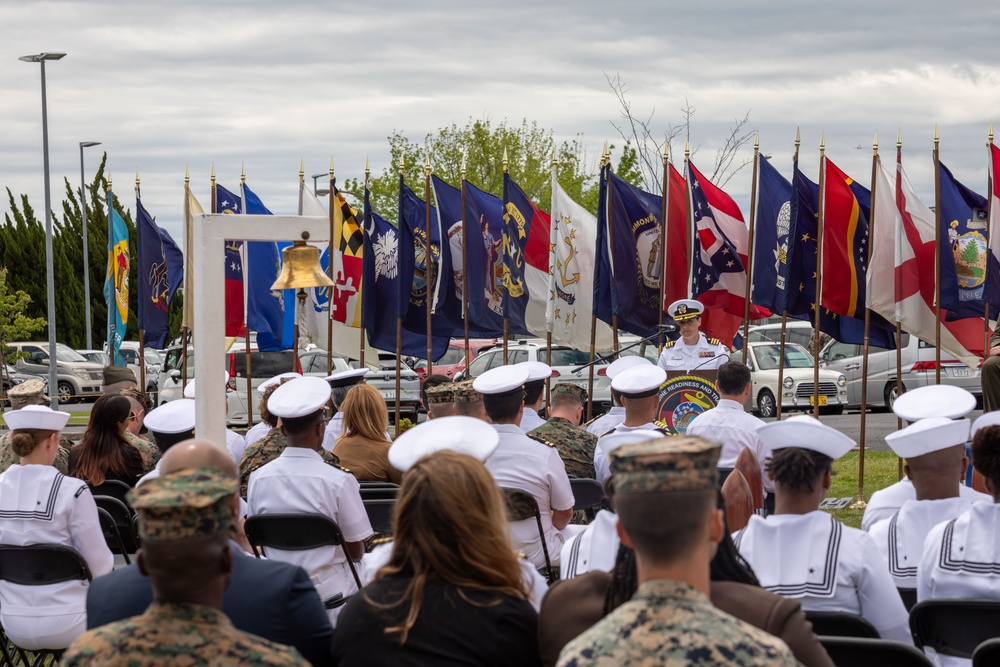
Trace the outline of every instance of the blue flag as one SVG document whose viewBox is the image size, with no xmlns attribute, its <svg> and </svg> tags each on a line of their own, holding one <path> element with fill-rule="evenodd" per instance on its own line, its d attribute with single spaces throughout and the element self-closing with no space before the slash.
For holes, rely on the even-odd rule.
<svg viewBox="0 0 1000 667">
<path fill-rule="evenodd" d="M 660 273 L 663 269 L 663 254 L 660 242 L 660 218 L 662 211 L 662 197 L 645 192 L 623 180 L 608 170 L 606 180 L 606 198 L 598 213 L 598 229 L 606 228 L 609 224 L 613 238 L 613 253 L 610 252 L 611 238 L 606 253 L 610 254 L 612 271 L 610 279 L 612 312 L 617 314 L 618 328 L 641 336 L 649 336 L 655 333 L 659 318 L 659 285 Z M 598 264 L 608 261 L 601 255 L 602 239 L 599 231 L 598 240 L 599 251 Z M 595 277 L 595 304 L 598 304 L 598 281 Z"/>
<path fill-rule="evenodd" d="M 426 336 L 428 303 L 432 303 L 438 273 L 441 269 L 441 248 L 436 209 L 432 206 L 430 210 L 431 222 L 430 233 L 431 268 L 428 272 L 426 257 L 427 241 L 427 211 L 426 202 L 415 195 L 400 175 L 399 190 L 399 251 L 398 256 L 400 276 L 412 276 L 410 290 L 404 284 L 398 295 L 397 314 L 403 321 L 402 328 Z M 463 330 L 452 325 L 450 321 L 436 312 L 432 312 L 431 323 L 432 335 L 450 337 L 463 337 Z"/>
<path fill-rule="evenodd" d="M 137 196 L 136 203 L 137 219 L 136 223 L 138 264 L 137 326 L 143 333 L 145 347 L 163 350 L 168 334 L 168 310 L 176 290 L 183 280 L 183 257 L 180 250 L 166 231 L 158 227 Z"/>
<path fill-rule="evenodd" d="M 294 314 L 294 290 L 285 290 L 280 297 L 271 292 L 271 286 L 277 278 L 280 270 L 280 257 L 277 244 L 273 242 L 256 241 L 247 243 L 247 326 L 251 331 L 255 331 L 258 351 L 273 351 L 289 349 L 294 345 L 291 336 L 286 334 L 284 302 L 291 304 L 289 310 Z M 244 183 L 242 187 L 246 206 L 246 213 L 252 215 L 273 215 Z"/>
<path fill-rule="evenodd" d="M 536 335 L 544 335 L 547 329 L 546 313 L 550 294 L 549 276 L 551 251 L 550 244 L 551 217 L 537 207 L 510 176 L 505 172 L 503 190 L 504 214 L 504 266 L 503 270 L 504 296 L 504 311 L 516 329 Z"/>
<path fill-rule="evenodd" d="M 502 276 L 502 248 L 498 247 L 502 223 L 502 202 L 466 183 L 465 218 L 468 222 L 469 232 L 467 236 L 462 229 L 463 211 L 462 191 L 432 175 L 432 186 L 439 213 L 440 233 L 449 240 L 442 248 L 442 262 L 438 293 L 438 312 L 442 312 L 455 327 L 463 328 L 463 284 L 468 283 L 469 297 L 468 324 L 471 338 L 495 338 L 503 335 L 502 294 L 497 289 L 496 275 Z M 467 275 L 462 276 L 463 252 L 467 260 Z"/>
<path fill-rule="evenodd" d="M 109 190 L 107 195 L 108 209 L 108 262 L 104 293 L 108 311 L 108 353 L 113 366 L 125 366 L 126 362 L 120 353 L 120 347 L 126 332 L 129 292 L 128 281 L 131 259 L 128 240 L 128 229 L 124 221 L 115 209 L 113 193 Z"/>
<path fill-rule="evenodd" d="M 613 314 L 617 312 L 617 301 L 614 286 L 614 277 L 611 269 L 610 248 L 608 243 L 607 222 L 607 180 L 610 173 L 610 166 L 606 165 L 601 170 L 599 188 L 599 194 L 593 294 L 593 312 L 596 317 L 610 325 Z"/>
<path fill-rule="evenodd" d="M 396 228 L 372 211 L 369 199 L 369 193 L 366 189 L 364 205 L 363 264 L 362 323 L 371 346 L 379 349 L 422 358 L 427 355 L 426 336 L 401 329 L 400 343 L 397 348 L 396 330 L 397 322 L 396 311 L 404 275 L 400 272 L 399 257 L 399 234 Z M 449 345 L 449 338 L 434 336 L 432 340 L 432 354 L 435 360 L 444 355 Z"/>
<path fill-rule="evenodd" d="M 987 237 L 988 229 L 987 200 L 957 181 L 945 165 L 939 162 L 940 170 L 940 252 L 941 306 L 947 311 L 947 320 L 952 320 L 973 317 L 983 317 L 985 312 L 984 294 L 986 283 L 988 257 L 990 262 L 989 274 L 997 277 L 1000 267 L 988 249 Z"/>
<path fill-rule="evenodd" d="M 780 313 L 784 307 L 791 214 L 791 200 L 792 186 L 770 163 L 767 158 L 761 157 L 759 161 L 757 215 L 754 242 L 754 254 L 751 302 L 768 309 L 773 313 Z"/>
</svg>

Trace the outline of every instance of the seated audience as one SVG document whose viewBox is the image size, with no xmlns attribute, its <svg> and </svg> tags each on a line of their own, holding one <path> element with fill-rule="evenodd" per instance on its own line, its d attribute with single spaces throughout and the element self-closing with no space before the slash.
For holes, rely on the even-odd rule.
<svg viewBox="0 0 1000 667">
<path fill-rule="evenodd" d="M 127 424 L 134 418 L 128 398 L 117 394 L 103 396 L 94 403 L 88 425 L 79 444 L 71 449 L 69 455 L 69 474 L 84 480 L 96 487 L 108 480 L 116 480 L 133 487 L 141 476 L 152 469 L 146 471 L 140 451 L 125 437 Z"/>
<path fill-rule="evenodd" d="M 337 440 L 333 452 L 340 459 L 340 464 L 349 471 L 360 481 L 376 481 L 400 483 L 401 473 L 390 465 L 388 458 L 388 450 L 391 443 L 384 435 L 388 427 L 388 414 L 385 402 L 380 392 L 369 384 L 358 384 L 350 389 L 341 406 L 343 416 L 344 432 Z"/>
</svg>

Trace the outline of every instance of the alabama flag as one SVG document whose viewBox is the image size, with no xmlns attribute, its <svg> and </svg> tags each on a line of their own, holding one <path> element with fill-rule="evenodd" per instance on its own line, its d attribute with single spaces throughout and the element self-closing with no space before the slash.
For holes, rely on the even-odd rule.
<svg viewBox="0 0 1000 667">
<path fill-rule="evenodd" d="M 900 322 L 902 329 L 930 344 L 935 341 L 936 320 L 935 305 L 936 288 L 934 274 L 935 230 L 934 213 L 918 199 L 897 157 L 895 174 L 879 163 L 873 208 L 874 229 L 872 255 L 867 278 L 867 288 L 870 307 L 888 320 Z M 942 308 L 940 347 L 974 369 L 978 366 L 983 350 L 983 319 L 969 318 L 948 322 Z"/>
</svg>

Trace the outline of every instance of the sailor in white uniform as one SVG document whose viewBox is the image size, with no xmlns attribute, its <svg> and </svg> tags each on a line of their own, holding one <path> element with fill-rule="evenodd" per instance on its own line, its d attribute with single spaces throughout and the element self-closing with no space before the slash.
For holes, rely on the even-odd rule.
<svg viewBox="0 0 1000 667">
<path fill-rule="evenodd" d="M 542 530 L 551 565 L 558 565 L 559 554 L 566 538 L 581 531 L 583 526 L 569 526 L 575 501 L 564 464 L 557 449 L 528 437 L 520 428 L 523 406 L 524 386 L 529 374 L 527 368 L 520 366 L 502 366 L 485 372 L 475 379 L 472 387 L 483 396 L 484 406 L 499 437 L 498 449 L 484 462 L 500 488 L 517 489 L 530 493 L 537 501 L 542 523 Z M 510 523 L 510 530 L 514 549 L 521 552 L 538 568 L 545 567 L 545 557 L 536 520 L 523 520 Z"/>
<path fill-rule="evenodd" d="M 545 388 L 545 380 L 552 376 L 552 368 L 547 364 L 536 361 L 527 361 L 514 365 L 527 367 L 529 374 L 524 386 L 525 397 L 524 401 L 525 405 L 520 425 L 522 432 L 526 433 L 546 423 L 539 415 L 538 411 L 545 400 L 544 392 Z"/>
<path fill-rule="evenodd" d="M 680 328 L 680 338 L 665 345 L 657 364 L 661 368 L 670 371 L 715 370 L 729 359 L 729 349 L 717 339 L 707 337 L 699 331 L 701 315 L 705 307 L 697 300 L 683 299 L 674 302 L 668 307 L 668 312 Z"/>
<path fill-rule="evenodd" d="M 496 450 L 500 436 L 488 423 L 476 418 L 452 415 L 435 418 L 409 429 L 398 437 L 391 445 L 388 456 L 391 465 L 405 474 L 418 460 L 439 451 L 446 450 L 467 454 L 483 462 Z M 371 582 L 380 568 L 388 562 L 391 556 L 393 544 L 392 540 L 385 540 L 378 543 L 364 558 L 361 578 L 365 585 Z M 537 612 L 540 607 L 541 600 L 548 588 L 547 580 L 542 577 L 531 563 L 522 558 L 518 561 L 521 566 L 524 580 L 531 590 L 529 600 Z"/>
<path fill-rule="evenodd" d="M 995 416 L 973 435 L 971 450 L 973 467 L 985 478 L 987 487 L 992 494 L 990 502 L 975 502 L 970 509 L 956 518 L 939 524 L 930 531 L 924 542 L 922 556 L 917 569 L 917 601 L 933 599 L 1000 599 L 1000 500 L 1000 427 Z M 943 665 L 968 665 L 970 660 L 938 655 L 938 662 Z"/>
<path fill-rule="evenodd" d="M 600 437 L 595 447 L 594 460 L 596 478 L 602 485 L 610 475 L 609 443 L 616 440 L 608 440 L 609 436 L 636 431 L 659 431 L 662 437 L 668 435 L 664 424 L 656 421 L 658 406 L 658 390 L 666 379 L 666 371 L 651 364 L 640 364 L 619 373 L 612 381 L 612 389 L 618 393 L 624 405 L 626 414 L 623 422 Z"/>
<path fill-rule="evenodd" d="M 244 436 L 245 444 L 244 450 L 251 445 L 265 436 L 273 428 L 278 424 L 271 424 L 263 419 L 248 430 Z M 257 387 L 257 392 L 262 401 L 269 388 L 279 385 L 285 379 L 292 379 L 303 376 L 295 372 L 287 372 L 275 376 L 267 380 Z M 259 411 L 263 414 L 263 409 Z"/>
<path fill-rule="evenodd" d="M 960 481 L 967 465 L 965 447 L 970 425 L 968 419 L 952 420 L 941 417 L 920 420 L 901 430 L 887 436 L 886 441 L 895 453 L 906 461 L 905 468 L 916 492 L 916 499 L 906 501 L 892 517 L 874 524 L 869 532 L 873 538 L 892 575 L 897 588 L 913 591 L 916 587 L 917 570 L 926 536 L 935 525 L 955 518 L 969 509 L 973 503 L 959 496 Z"/>
<path fill-rule="evenodd" d="M 912 644 L 908 621 L 908 614 L 871 536 L 863 531 L 845 526 L 818 508 L 830 485 L 832 461 L 845 455 L 855 444 L 849 437 L 809 416 L 803 415 L 764 425 L 757 431 L 773 453 L 768 470 L 775 486 L 776 512 L 766 518 L 754 514 L 745 528 L 734 535 L 734 541 L 740 553 L 753 569 L 762 586 L 775 593 L 799 600 L 804 611 L 838 611 L 861 615 L 874 625 L 882 638 Z"/>
<path fill-rule="evenodd" d="M 62 475 L 52 464 L 58 451 L 60 433 L 70 417 L 69 413 L 53 411 L 44 406 L 32 405 L 2 415 L 11 432 L 11 444 L 21 463 L 11 466 L 0 478 L 0 544 L 7 546 L 24 546 L 38 544 L 70 547 L 81 554 L 94 578 L 112 571 L 114 559 L 104 540 L 95 503 L 88 486 L 84 481 Z M 87 629 L 86 610 L 87 581 L 74 580 L 45 586 L 25 586 L 0 580 L 0 622 L 11 641 L 26 650 L 65 648 Z"/>
<path fill-rule="evenodd" d="M 969 391 L 949 385 L 935 385 L 909 390 L 894 401 L 893 410 L 898 417 L 912 423 L 927 418 L 942 417 L 950 419 L 958 419 L 966 416 L 976 408 L 976 398 Z M 866 506 L 862 520 L 862 529 L 869 532 L 875 523 L 892 517 L 907 501 L 916 499 L 916 492 L 910 479 L 904 476 L 901 481 L 873 493 Z M 989 496 L 981 493 L 962 483 L 959 487 L 959 496 L 969 501 L 990 500 Z M 990 413 L 986 413 L 978 419 L 984 419 Z"/>
<path fill-rule="evenodd" d="M 359 483 L 349 472 L 324 463 L 318 452 L 322 440 L 325 423 L 322 413 L 330 397 L 330 387 L 323 379 L 312 377 L 296 378 L 279 387 L 270 397 L 267 409 L 282 420 L 281 430 L 289 442 L 279 457 L 251 473 L 248 488 L 248 510 L 250 515 L 285 513 L 320 513 L 335 521 L 342 532 L 345 544 L 302 551 L 268 550 L 268 558 L 301 566 L 308 572 L 321 598 L 325 601 L 352 594 L 358 590 L 347 562 L 348 557 L 360 562 L 364 549 L 363 540 L 374 534 L 361 499 Z M 334 625 L 341 608 L 327 611 Z"/>
<path fill-rule="evenodd" d="M 365 376 L 369 371 L 364 367 L 359 369 L 352 369 L 335 373 L 325 378 L 331 389 L 331 402 L 335 413 L 327 424 L 322 447 L 332 453 L 337 439 L 346 431 L 343 420 L 344 416 L 339 409 L 350 389 L 363 381 Z M 386 439 L 392 441 L 387 432 Z"/>
<path fill-rule="evenodd" d="M 612 407 L 607 413 L 598 417 L 587 424 L 587 431 L 599 437 L 623 422 L 625 418 L 625 409 L 621 403 L 620 396 L 611 388 Z M 637 356 L 624 356 L 614 361 L 606 367 L 605 374 L 609 381 L 613 381 L 618 374 L 635 366 L 644 364 L 653 365 L 645 357 Z"/>
<path fill-rule="evenodd" d="M 227 428 L 226 431 L 226 448 L 237 464 L 239 464 L 247 445 L 246 439 L 241 435 L 232 430 Z M 192 400 L 196 398 L 196 390 L 197 380 L 193 379 L 185 386 L 183 394 L 184 398 Z M 228 386 L 230 376 L 228 372 L 225 372 L 225 377 L 224 386 Z M 227 415 L 228 413 L 228 401 L 227 403 Z"/>
<path fill-rule="evenodd" d="M 152 436 L 157 447 L 164 454 L 170 447 L 184 440 L 195 438 L 195 415 L 196 405 L 194 400 L 190 398 L 185 398 L 163 404 L 147 414 L 145 422 L 147 429 Z M 137 487 L 146 482 L 159 477 L 162 459 L 156 463 L 154 469 L 139 479 L 136 484 Z M 193 380 L 188 386 L 193 386 Z"/>
</svg>

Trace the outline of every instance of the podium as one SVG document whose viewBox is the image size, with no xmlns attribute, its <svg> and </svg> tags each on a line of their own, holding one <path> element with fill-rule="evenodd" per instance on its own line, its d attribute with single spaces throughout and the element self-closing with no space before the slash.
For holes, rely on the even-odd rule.
<svg viewBox="0 0 1000 667">
<path fill-rule="evenodd" d="M 715 385 L 717 374 L 717 369 L 700 369 L 692 371 L 667 371 L 667 380 L 660 386 L 657 415 L 660 421 L 670 432 L 681 435 L 685 434 L 688 425 L 694 418 L 717 405 L 720 397 Z"/>
</svg>

